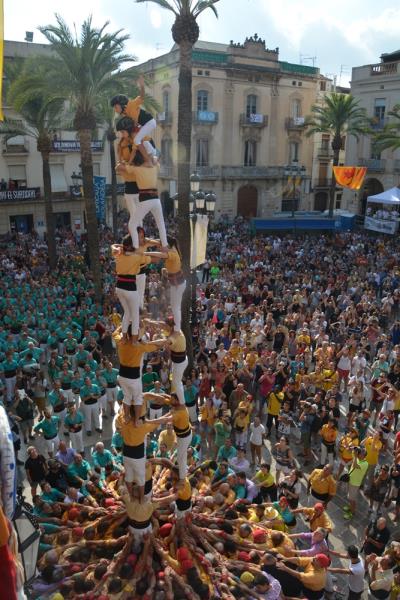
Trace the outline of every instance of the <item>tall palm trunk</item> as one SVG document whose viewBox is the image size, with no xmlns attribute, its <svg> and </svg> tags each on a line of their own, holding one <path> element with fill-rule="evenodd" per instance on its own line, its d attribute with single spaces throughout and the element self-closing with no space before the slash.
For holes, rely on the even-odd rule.
<svg viewBox="0 0 400 600">
<path fill-rule="evenodd" d="M 191 235 L 189 213 L 190 179 L 191 140 L 192 120 L 192 44 L 186 40 L 181 40 L 180 45 L 179 82 L 178 113 L 178 187 L 179 209 L 179 227 L 178 234 L 180 247 L 182 255 L 182 265 L 187 284 L 182 301 L 182 329 L 186 337 L 187 351 L 190 368 L 193 363 L 193 343 L 190 323 L 191 291 L 192 280 L 190 272 L 190 257 Z"/>
<path fill-rule="evenodd" d="M 331 144 L 333 152 L 333 166 L 339 166 L 339 158 L 342 142 L 340 134 L 336 134 L 333 139 Z M 332 175 L 331 184 L 329 192 L 329 217 L 332 218 L 333 216 L 336 188 L 336 179 L 332 168 Z"/>
<path fill-rule="evenodd" d="M 114 144 L 116 137 L 113 130 L 107 134 L 107 138 L 109 143 L 110 153 L 111 177 L 111 191 L 112 213 L 113 229 L 114 239 L 116 240 L 118 233 L 118 207 L 117 184 L 117 178 L 115 169 L 116 167 L 116 161 L 115 148 Z"/>
<path fill-rule="evenodd" d="M 42 171 L 44 195 L 45 214 L 48 254 L 48 263 L 51 270 L 55 268 L 57 264 L 57 253 L 55 233 L 55 225 L 52 200 L 51 177 L 49 159 L 49 152 L 41 152 L 42 162 Z"/>
<path fill-rule="evenodd" d="M 87 246 L 91 271 L 95 288 L 96 300 L 100 302 L 102 295 L 102 281 L 99 254 L 99 241 L 98 224 L 96 214 L 96 209 L 94 196 L 92 151 L 91 147 L 92 137 L 92 133 L 90 129 L 78 129 L 78 135 L 80 143 L 81 164 L 86 214 L 87 238 Z"/>
</svg>

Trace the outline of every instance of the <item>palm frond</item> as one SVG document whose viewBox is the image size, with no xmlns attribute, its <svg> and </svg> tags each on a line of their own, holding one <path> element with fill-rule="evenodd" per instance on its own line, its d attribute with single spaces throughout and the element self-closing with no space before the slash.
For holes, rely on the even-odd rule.
<svg viewBox="0 0 400 600">
<path fill-rule="evenodd" d="M 177 16 L 178 16 L 180 11 L 178 7 L 176 2 L 174 2 L 174 5 L 166 0 L 135 0 L 136 4 L 137 3 L 151 2 L 163 8 L 172 12 Z M 183 3 L 178 3 L 181 4 Z"/>
<path fill-rule="evenodd" d="M 218 13 L 215 4 L 220 1 L 218 0 L 200 0 L 195 6 L 193 10 L 193 15 L 196 19 L 201 13 L 210 8 L 214 13 L 217 18 L 218 18 Z"/>
</svg>

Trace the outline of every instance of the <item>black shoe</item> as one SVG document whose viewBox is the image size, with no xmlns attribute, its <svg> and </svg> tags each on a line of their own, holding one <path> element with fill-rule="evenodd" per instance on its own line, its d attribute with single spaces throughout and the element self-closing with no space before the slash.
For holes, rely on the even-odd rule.
<svg viewBox="0 0 400 600">
<path fill-rule="evenodd" d="M 102 433 L 102 429 L 98 428 L 94 429 L 99 433 Z"/>
<path fill-rule="evenodd" d="M 102 416 L 103 419 L 108 419 L 108 415 L 104 414 Z"/>
<path fill-rule="evenodd" d="M 64 436 L 69 437 L 69 432 L 65 431 L 64 432 Z"/>
<path fill-rule="evenodd" d="M 90 431 L 88 431 L 86 432 L 87 436 L 91 436 L 92 434 L 92 432 Z"/>
</svg>

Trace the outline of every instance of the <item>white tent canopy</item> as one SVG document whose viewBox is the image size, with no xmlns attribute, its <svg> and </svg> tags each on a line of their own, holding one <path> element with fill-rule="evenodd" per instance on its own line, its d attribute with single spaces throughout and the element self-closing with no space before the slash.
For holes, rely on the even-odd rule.
<svg viewBox="0 0 400 600">
<path fill-rule="evenodd" d="M 394 187 L 379 194 L 367 197 L 367 202 L 376 203 L 396 205 L 400 205 L 400 188 Z"/>
</svg>

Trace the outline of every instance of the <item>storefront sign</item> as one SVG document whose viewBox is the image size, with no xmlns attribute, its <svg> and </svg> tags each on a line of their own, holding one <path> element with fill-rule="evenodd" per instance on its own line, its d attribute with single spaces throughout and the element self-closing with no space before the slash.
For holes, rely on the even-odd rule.
<svg viewBox="0 0 400 600">
<path fill-rule="evenodd" d="M 398 221 L 393 221 L 377 219 L 370 217 L 365 216 L 364 228 L 367 229 L 383 233 L 393 234 L 397 232 L 398 226 Z"/>
<path fill-rule="evenodd" d="M 63 141 L 53 141 L 52 145 L 53 147 L 53 151 L 60 152 L 80 152 L 80 142 L 76 140 L 65 140 Z M 92 140 L 91 145 L 92 151 L 96 151 L 98 152 L 103 150 L 103 144 L 102 140 Z"/>
<path fill-rule="evenodd" d="M 23 201 L 34 200 L 40 197 L 40 188 L 24 188 L 26 189 L 14 190 L 0 191 L 0 201 Z"/>
</svg>

